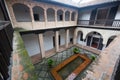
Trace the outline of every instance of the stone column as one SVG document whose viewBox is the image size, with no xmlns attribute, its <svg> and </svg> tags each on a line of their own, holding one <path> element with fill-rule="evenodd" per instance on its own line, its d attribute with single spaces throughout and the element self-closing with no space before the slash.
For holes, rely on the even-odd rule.
<svg viewBox="0 0 120 80">
<path fill-rule="evenodd" d="M 55 31 L 55 47 L 57 53 L 59 50 L 59 31 Z"/>
<path fill-rule="evenodd" d="M 34 20 L 33 11 L 32 7 L 29 7 L 31 19 L 32 21 L 32 29 L 34 29 L 33 22 L 34 24 Z"/>
<path fill-rule="evenodd" d="M 38 33 L 39 39 L 39 43 L 42 56 L 43 59 L 45 56 L 44 43 L 43 38 L 43 34 L 41 32 L 39 35 Z"/>
<path fill-rule="evenodd" d="M 72 11 L 70 11 L 70 17 L 69 21 L 71 21 L 72 13 Z"/>
<path fill-rule="evenodd" d="M 57 26 L 57 10 L 55 10 L 55 26 Z"/>
<path fill-rule="evenodd" d="M 68 48 L 69 40 L 69 29 L 66 29 L 66 33 L 65 36 L 66 34 L 65 39 L 65 47 Z"/>
<path fill-rule="evenodd" d="M 47 22 L 47 13 L 45 8 L 44 10 L 44 14 L 45 26 L 46 28 Z"/>
<path fill-rule="evenodd" d="M 75 45 L 77 42 L 76 43 L 77 39 L 77 32 L 75 28 L 74 33 L 73 44 Z"/>
</svg>

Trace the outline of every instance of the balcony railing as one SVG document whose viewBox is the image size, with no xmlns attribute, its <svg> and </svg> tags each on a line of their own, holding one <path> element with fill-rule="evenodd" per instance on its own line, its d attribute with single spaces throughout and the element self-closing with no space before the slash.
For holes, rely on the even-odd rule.
<svg viewBox="0 0 120 80">
<path fill-rule="evenodd" d="M 120 20 L 78 20 L 78 25 L 83 25 L 84 26 L 91 25 L 94 26 L 92 25 L 97 26 L 101 26 L 114 27 L 120 27 Z"/>
</svg>

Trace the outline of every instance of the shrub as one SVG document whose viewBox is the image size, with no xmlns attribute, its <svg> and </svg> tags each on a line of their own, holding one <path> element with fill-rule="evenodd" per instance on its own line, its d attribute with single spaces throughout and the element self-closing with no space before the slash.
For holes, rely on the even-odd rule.
<svg viewBox="0 0 120 80">
<path fill-rule="evenodd" d="M 73 51 L 76 55 L 77 54 L 81 52 L 80 51 L 78 48 L 74 48 Z"/>
<path fill-rule="evenodd" d="M 52 59 L 48 59 L 48 61 L 47 62 L 49 67 L 51 67 L 52 66 L 54 61 Z"/>
<path fill-rule="evenodd" d="M 91 60 L 95 61 L 94 60 L 96 59 L 96 56 L 95 55 L 91 55 Z"/>
</svg>

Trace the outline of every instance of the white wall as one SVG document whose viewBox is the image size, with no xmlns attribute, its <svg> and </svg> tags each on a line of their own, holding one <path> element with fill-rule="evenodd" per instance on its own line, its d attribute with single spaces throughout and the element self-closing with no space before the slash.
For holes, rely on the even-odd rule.
<svg viewBox="0 0 120 80">
<path fill-rule="evenodd" d="M 81 12 L 79 14 L 79 20 L 90 20 L 91 10 L 87 11 Z"/>
<path fill-rule="evenodd" d="M 40 54 L 40 49 L 39 45 L 38 36 L 34 34 L 29 34 L 25 35 L 22 35 L 22 38 L 24 42 L 26 48 L 29 54 L 29 56 L 32 56 L 36 54 Z"/>
<path fill-rule="evenodd" d="M 89 11 L 80 12 L 79 15 L 79 20 L 90 20 L 90 18 L 92 10 L 87 10 Z M 87 21 L 83 21 L 79 23 L 82 24 L 89 24 L 89 21 L 85 22 Z"/>
<path fill-rule="evenodd" d="M 53 48 L 54 48 L 53 45 L 53 40 L 54 32 L 52 31 L 48 31 L 43 34 L 44 40 L 43 38 L 44 42 L 44 45 L 45 51 L 49 50 Z"/>
<path fill-rule="evenodd" d="M 65 37 L 66 33 L 65 35 L 65 29 L 64 31 L 63 29 L 59 31 L 60 39 L 60 45 L 65 45 Z"/>
</svg>

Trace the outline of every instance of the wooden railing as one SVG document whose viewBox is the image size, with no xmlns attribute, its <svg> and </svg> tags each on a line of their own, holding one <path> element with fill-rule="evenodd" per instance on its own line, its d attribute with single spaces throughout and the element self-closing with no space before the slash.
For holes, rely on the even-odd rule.
<svg viewBox="0 0 120 80">
<path fill-rule="evenodd" d="M 13 33 L 13 29 L 10 22 L 4 21 L 5 22 L 0 22 L 0 80 L 7 80 L 9 76 L 8 71 L 9 71 L 8 67 L 10 64 L 10 60 L 12 49 L 12 45 Z"/>
<path fill-rule="evenodd" d="M 120 20 L 115 20 L 109 19 L 111 20 L 107 20 L 103 19 L 105 20 L 78 20 L 78 25 L 91 25 L 98 26 L 102 26 L 115 27 L 120 27 Z"/>
</svg>

